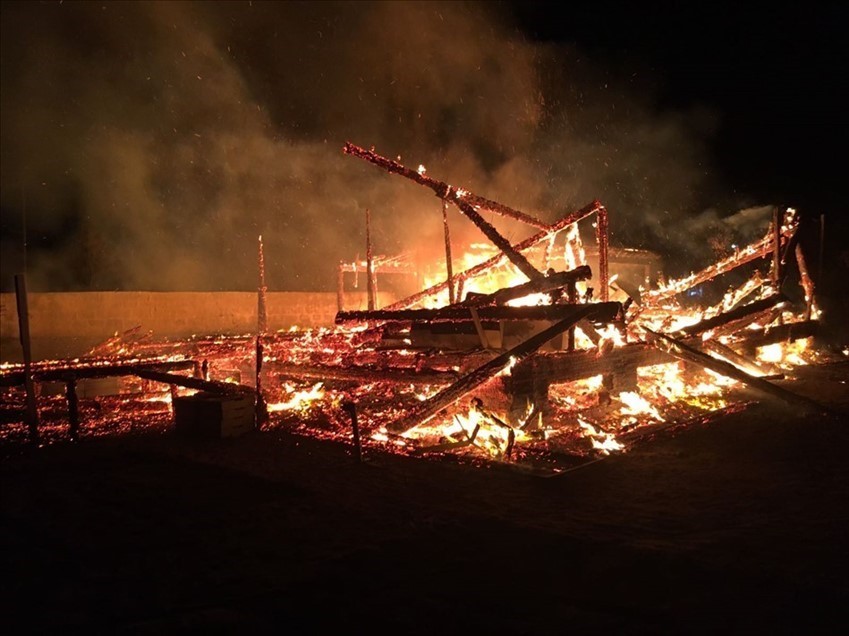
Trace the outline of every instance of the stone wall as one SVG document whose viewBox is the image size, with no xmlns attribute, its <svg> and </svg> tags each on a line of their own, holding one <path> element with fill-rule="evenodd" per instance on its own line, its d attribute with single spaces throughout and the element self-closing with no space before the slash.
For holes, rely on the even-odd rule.
<svg viewBox="0 0 849 636">
<path fill-rule="evenodd" d="M 143 333 L 152 330 L 155 338 L 176 338 L 199 334 L 247 334 L 255 331 L 257 322 L 257 294 L 253 292 L 70 292 L 66 293 L 30 293 L 28 299 L 34 359 L 81 355 L 91 347 L 118 333 L 140 326 Z M 267 292 L 268 325 L 270 330 L 288 329 L 293 326 L 306 327 L 332 326 L 337 309 L 336 293 L 316 292 Z M 19 341 L 15 293 L 1 293 L 0 299 L 0 360 L 20 360 L 21 352 Z M 366 309 L 366 295 L 362 292 L 345 293 L 344 309 Z M 390 295 L 380 293 L 377 306 L 385 306 L 394 300 Z"/>
</svg>

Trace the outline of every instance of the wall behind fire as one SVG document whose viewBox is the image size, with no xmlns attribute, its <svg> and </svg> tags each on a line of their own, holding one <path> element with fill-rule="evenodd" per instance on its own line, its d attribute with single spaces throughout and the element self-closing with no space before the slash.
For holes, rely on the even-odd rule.
<svg viewBox="0 0 849 636">
<path fill-rule="evenodd" d="M 141 334 L 152 330 L 154 339 L 219 334 L 237 335 L 255 332 L 257 323 L 257 294 L 253 292 L 70 292 L 66 293 L 30 293 L 28 299 L 33 355 L 35 359 L 82 355 L 92 347 L 115 335 L 139 326 Z M 310 292 L 267 292 L 268 326 L 270 330 L 288 329 L 294 326 L 308 328 L 332 326 L 337 309 L 336 293 Z M 0 298 L 0 360 L 16 361 L 21 359 L 16 301 L 14 293 L 1 293 Z M 345 292 L 344 309 L 367 309 L 365 292 Z M 378 293 L 378 306 L 385 306 L 395 300 L 390 294 Z"/>
</svg>

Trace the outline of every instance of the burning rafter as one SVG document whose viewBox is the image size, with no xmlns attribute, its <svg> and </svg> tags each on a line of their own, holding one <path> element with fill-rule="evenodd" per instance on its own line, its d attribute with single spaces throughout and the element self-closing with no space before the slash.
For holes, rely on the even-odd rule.
<svg viewBox="0 0 849 636">
<path fill-rule="evenodd" d="M 651 290 L 643 294 L 644 304 L 656 304 L 686 291 L 700 284 L 711 280 L 719 276 L 757 259 L 769 256 L 775 252 L 776 236 L 780 237 L 781 241 L 785 242 L 795 235 L 798 228 L 798 219 L 794 210 L 789 207 L 784 216 L 779 232 L 774 233 L 772 229 L 761 239 L 736 252 L 732 255 L 698 272 L 681 279 L 674 281 L 655 290 Z"/>
</svg>

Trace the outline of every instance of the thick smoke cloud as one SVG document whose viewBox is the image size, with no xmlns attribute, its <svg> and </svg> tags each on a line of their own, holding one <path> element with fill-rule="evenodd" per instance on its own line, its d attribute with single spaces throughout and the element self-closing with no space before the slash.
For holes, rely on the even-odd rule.
<svg viewBox="0 0 849 636">
<path fill-rule="evenodd" d="M 695 226 L 683 223 L 713 199 L 705 148 L 714 120 L 707 112 L 660 114 L 652 103 L 649 80 L 587 60 L 578 50 L 528 43 L 511 27 L 508 12 L 498 5 L 447 3 L 3 3 L 2 7 L 2 228 L 3 286 L 23 265 L 23 222 L 27 227 L 27 270 L 33 289 L 252 289 L 256 284 L 256 238 L 264 235 L 269 284 L 278 289 L 331 289 L 336 261 L 364 254 L 364 213 L 371 209 L 377 252 L 419 251 L 425 257 L 442 249 L 440 203 L 426 191 L 340 152 L 346 139 L 417 166 L 424 162 L 430 174 L 550 220 L 597 197 L 610 208 L 614 243 L 704 256 L 705 242 L 694 238 L 692 228 L 716 225 L 723 211 L 699 214 Z M 452 212 L 454 237 L 458 243 L 478 237 L 476 228 Z M 494 217 L 493 221 L 513 240 L 527 230 Z"/>
</svg>

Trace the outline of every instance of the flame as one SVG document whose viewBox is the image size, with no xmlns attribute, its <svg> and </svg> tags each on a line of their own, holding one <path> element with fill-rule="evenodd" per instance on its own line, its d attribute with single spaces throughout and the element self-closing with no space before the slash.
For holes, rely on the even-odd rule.
<svg viewBox="0 0 849 636">
<path fill-rule="evenodd" d="M 323 399 L 325 395 L 323 387 L 323 383 L 319 382 L 307 390 L 295 390 L 293 386 L 289 384 L 285 384 L 285 390 L 292 395 L 287 401 L 278 403 L 268 404 L 268 412 L 290 411 L 305 412 L 311 407 L 313 402 Z"/>
<path fill-rule="evenodd" d="M 624 445 L 617 441 L 614 435 L 597 429 L 591 424 L 578 416 L 578 422 L 584 433 L 584 437 L 589 438 L 594 449 L 599 450 L 603 455 L 608 455 L 612 452 L 624 450 Z"/>
</svg>

